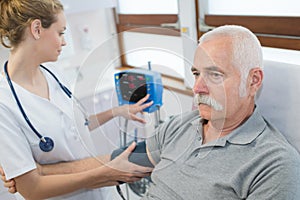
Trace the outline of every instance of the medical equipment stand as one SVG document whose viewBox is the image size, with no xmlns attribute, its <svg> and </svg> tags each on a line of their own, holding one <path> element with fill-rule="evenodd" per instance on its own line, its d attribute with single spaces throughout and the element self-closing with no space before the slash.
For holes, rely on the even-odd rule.
<svg viewBox="0 0 300 200">
<path fill-rule="evenodd" d="M 137 195 L 141 197 L 146 193 L 149 185 L 151 181 L 151 178 L 149 177 L 145 177 L 147 178 L 144 178 L 139 181 L 132 183 L 127 183 L 126 186 L 126 192 L 127 200 L 130 200 L 128 187 Z M 121 128 L 120 129 L 120 148 L 121 148 L 127 145 L 127 133 L 128 123 L 128 119 L 126 119 L 124 123 L 124 128 Z M 160 106 L 157 106 L 157 110 L 155 111 L 154 112 L 155 123 L 154 127 L 156 128 L 163 122 L 160 117 Z M 120 188 L 121 187 L 117 187 L 118 192 L 122 199 L 125 200 L 124 194 L 122 192 Z M 137 135 L 136 133 L 137 129 L 135 129 L 135 137 L 134 139 L 137 143 Z M 119 118 L 119 122 L 120 126 L 121 127 L 121 118 Z"/>
</svg>

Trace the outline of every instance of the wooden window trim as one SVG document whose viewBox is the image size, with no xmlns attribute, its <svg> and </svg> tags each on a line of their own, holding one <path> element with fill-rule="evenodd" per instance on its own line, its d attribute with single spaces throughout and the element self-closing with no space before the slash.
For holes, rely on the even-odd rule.
<svg viewBox="0 0 300 200">
<path fill-rule="evenodd" d="M 300 50 L 300 38 L 296 39 L 292 38 L 285 38 L 269 36 L 263 36 L 257 35 L 257 36 L 260 41 L 262 45 L 262 46 L 278 48 L 293 50 Z"/>
<path fill-rule="evenodd" d="M 171 27 L 163 27 L 160 25 L 164 24 L 168 24 L 177 23 L 178 21 L 178 15 L 172 14 L 118 14 L 118 18 L 117 25 L 118 33 L 125 31 L 137 32 L 155 34 L 174 36 L 180 36 L 180 29 L 175 28 Z"/>
<path fill-rule="evenodd" d="M 255 33 L 258 37 L 260 41 L 263 46 L 271 47 L 288 49 L 293 50 L 300 50 L 300 17 L 284 17 L 262 16 L 254 16 L 220 15 L 205 15 L 205 23 L 206 25 L 215 27 L 227 24 L 233 24 L 245 26 Z M 199 35 L 205 33 L 201 31 L 201 27 L 200 25 Z"/>
<path fill-rule="evenodd" d="M 205 15 L 205 24 L 212 26 L 220 26 L 226 24 L 238 24 L 246 27 L 256 33 L 267 34 L 281 35 L 292 36 L 300 36 L 300 17 L 284 17 L 262 16 L 246 16 L 214 15 Z"/>
<path fill-rule="evenodd" d="M 171 23 L 177 23 L 179 19 L 177 14 L 117 14 L 116 10 L 114 10 L 115 18 L 117 33 L 128 32 L 137 32 L 141 33 L 154 34 L 179 37 L 181 36 L 180 29 L 178 29 L 170 27 L 165 27 L 165 28 L 161 26 L 162 24 Z M 119 33 L 119 41 L 120 49 L 123 49 L 124 42 L 124 38 Z M 121 62 L 123 66 L 128 66 L 127 64 L 126 57 L 125 55 L 121 54 Z"/>
<path fill-rule="evenodd" d="M 126 31 L 131 32 L 145 33 L 150 34 L 155 34 L 171 36 L 175 36 L 180 37 L 181 34 L 180 33 L 178 29 L 170 28 L 164 28 L 152 26 L 146 26 L 148 27 L 143 26 L 133 25 L 118 25 L 118 29 L 119 33 Z"/>
<path fill-rule="evenodd" d="M 178 20 L 178 16 L 174 14 L 119 14 L 118 16 L 119 20 L 119 24 L 128 25 L 142 25 L 159 26 L 164 23 L 176 23 Z"/>
</svg>

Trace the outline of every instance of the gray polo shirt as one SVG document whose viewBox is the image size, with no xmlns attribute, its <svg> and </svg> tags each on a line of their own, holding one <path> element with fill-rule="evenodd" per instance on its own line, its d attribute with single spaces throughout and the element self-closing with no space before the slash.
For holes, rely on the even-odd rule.
<svg viewBox="0 0 300 200">
<path fill-rule="evenodd" d="M 150 186 L 148 193 L 141 199 L 186 200 L 206 200 L 210 199 L 215 200 L 223 199 L 230 200 L 240 199 L 255 200 L 300 200 L 300 157 L 298 153 L 275 128 L 264 119 L 256 108 L 252 116 L 242 125 L 230 134 L 215 141 L 202 145 L 202 123 L 201 125 L 198 111 L 189 112 L 172 118 L 167 122 L 163 123 L 157 130 L 154 135 L 147 139 L 147 145 L 153 158 L 157 164 L 151 176 L 153 182 Z"/>
</svg>

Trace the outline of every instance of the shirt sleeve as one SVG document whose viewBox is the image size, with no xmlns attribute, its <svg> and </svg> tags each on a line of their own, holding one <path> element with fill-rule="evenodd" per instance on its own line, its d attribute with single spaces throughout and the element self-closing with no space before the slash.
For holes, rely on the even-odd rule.
<svg viewBox="0 0 300 200">
<path fill-rule="evenodd" d="M 13 113 L 8 110 L 4 105 L 0 104 L 0 136 L 1 140 L 0 151 L 0 162 L 5 172 L 7 180 L 8 179 L 14 178 L 23 174 L 36 168 L 35 162 L 33 158 L 30 146 L 25 136 L 17 122 Z"/>
<path fill-rule="evenodd" d="M 300 199 L 300 158 L 299 154 L 295 151 L 287 151 L 273 156 L 273 161 L 269 165 L 265 166 L 265 168 L 257 177 L 258 181 L 254 181 L 248 196 L 246 200 L 255 200 L 259 199 L 270 200 L 287 200 L 285 199 L 293 200 Z"/>
</svg>

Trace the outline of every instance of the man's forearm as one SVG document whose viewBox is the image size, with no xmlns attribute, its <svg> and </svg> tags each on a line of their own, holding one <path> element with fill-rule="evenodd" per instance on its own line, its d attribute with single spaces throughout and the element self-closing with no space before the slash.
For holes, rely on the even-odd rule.
<svg viewBox="0 0 300 200">
<path fill-rule="evenodd" d="M 79 160 L 67 162 L 62 162 L 53 164 L 39 165 L 38 163 L 38 170 L 41 175 L 49 175 L 64 174 L 68 174 L 81 172 L 96 168 L 101 166 L 105 164 L 110 161 L 110 155 L 102 155 L 104 156 L 91 157 Z"/>
</svg>

